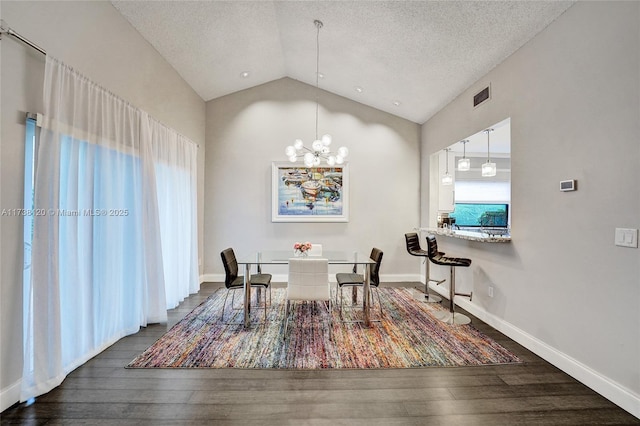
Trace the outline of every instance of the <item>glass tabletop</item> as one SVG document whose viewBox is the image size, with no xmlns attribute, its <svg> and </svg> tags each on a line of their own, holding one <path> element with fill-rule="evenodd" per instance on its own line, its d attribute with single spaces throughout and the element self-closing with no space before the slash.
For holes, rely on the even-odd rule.
<svg viewBox="0 0 640 426">
<path fill-rule="evenodd" d="M 289 259 L 295 257 L 293 250 L 263 250 L 265 251 L 254 252 L 250 254 L 238 257 L 237 262 L 240 264 L 287 264 Z M 316 256 L 306 256 L 309 258 L 327 258 L 330 264 L 372 264 L 376 262 L 370 258 L 368 253 L 362 253 L 350 251 L 330 250 L 323 250 L 322 255 Z"/>
</svg>

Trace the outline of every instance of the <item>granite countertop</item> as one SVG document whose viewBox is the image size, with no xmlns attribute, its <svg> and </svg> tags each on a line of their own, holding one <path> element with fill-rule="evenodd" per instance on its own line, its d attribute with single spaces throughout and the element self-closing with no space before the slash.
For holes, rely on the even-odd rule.
<svg viewBox="0 0 640 426">
<path fill-rule="evenodd" d="M 512 241 L 510 235 L 491 235 L 479 231 L 453 230 L 445 228 L 420 228 L 420 231 L 422 231 L 437 235 L 474 241 L 492 243 L 508 243 Z"/>
</svg>

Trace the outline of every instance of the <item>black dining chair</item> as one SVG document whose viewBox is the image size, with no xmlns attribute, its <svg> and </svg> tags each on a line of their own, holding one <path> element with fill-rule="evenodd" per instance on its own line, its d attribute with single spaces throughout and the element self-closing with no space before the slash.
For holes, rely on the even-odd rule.
<svg viewBox="0 0 640 426">
<path fill-rule="evenodd" d="M 228 295 L 230 291 L 243 290 L 244 286 L 244 276 L 238 276 L 238 263 L 234 252 L 232 248 L 227 248 L 220 253 L 225 270 L 225 286 L 227 290 L 223 304 L 222 315 L 222 321 L 224 321 L 225 308 Z M 250 279 L 251 287 L 255 287 L 264 290 L 264 319 L 266 324 L 267 316 L 267 303 L 266 298 L 267 288 L 269 291 L 269 305 L 271 305 L 271 281 L 272 275 L 263 273 L 259 270 L 259 274 L 250 274 Z M 235 291 L 232 296 L 232 309 L 234 303 Z"/>
<path fill-rule="evenodd" d="M 357 264 L 354 264 L 352 273 L 337 273 L 336 278 L 340 295 L 340 315 L 342 319 L 342 313 L 343 295 L 342 291 L 343 287 L 360 287 L 364 286 L 364 276 L 357 273 Z M 376 262 L 370 265 L 370 288 L 376 290 L 381 318 L 383 315 L 382 306 L 380 300 L 379 290 L 378 288 L 380 284 L 379 272 L 383 256 L 383 252 L 379 249 L 374 247 L 371 251 L 370 258 Z M 370 294 L 374 294 L 372 290 Z M 336 293 L 336 298 L 339 296 Z"/>
</svg>

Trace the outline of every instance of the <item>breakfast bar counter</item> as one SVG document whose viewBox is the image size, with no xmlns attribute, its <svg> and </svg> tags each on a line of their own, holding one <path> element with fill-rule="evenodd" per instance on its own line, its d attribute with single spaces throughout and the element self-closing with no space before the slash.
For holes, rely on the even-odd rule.
<svg viewBox="0 0 640 426">
<path fill-rule="evenodd" d="M 485 232 L 480 231 L 458 230 L 453 230 L 449 228 L 419 228 L 420 233 L 427 233 L 436 235 L 462 239 L 473 241 L 489 243 L 510 243 L 511 239 L 510 235 L 495 235 Z"/>
</svg>

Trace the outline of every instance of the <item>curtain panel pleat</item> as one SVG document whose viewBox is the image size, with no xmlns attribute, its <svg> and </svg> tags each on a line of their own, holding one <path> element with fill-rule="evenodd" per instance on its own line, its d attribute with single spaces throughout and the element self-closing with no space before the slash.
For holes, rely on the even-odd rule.
<svg viewBox="0 0 640 426">
<path fill-rule="evenodd" d="M 196 168 L 197 148 L 195 144 L 53 58 L 47 55 L 44 85 L 44 123 L 39 140 L 34 182 L 34 208 L 47 213 L 34 218 L 31 283 L 25 303 L 25 357 L 21 397 L 23 401 L 46 392 L 61 383 L 68 373 L 119 339 L 150 323 L 167 321 L 167 308 L 174 307 L 189 294 L 198 291 L 196 211 Z"/>
<path fill-rule="evenodd" d="M 166 286 L 167 308 L 174 308 L 188 295 L 197 292 L 199 288 L 197 258 L 197 213 L 195 207 L 197 203 L 197 146 L 188 140 L 150 117 L 148 120 L 152 135 L 152 152 L 155 168 L 161 232 L 164 275 Z"/>
</svg>

